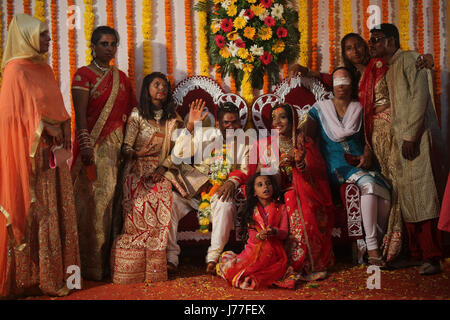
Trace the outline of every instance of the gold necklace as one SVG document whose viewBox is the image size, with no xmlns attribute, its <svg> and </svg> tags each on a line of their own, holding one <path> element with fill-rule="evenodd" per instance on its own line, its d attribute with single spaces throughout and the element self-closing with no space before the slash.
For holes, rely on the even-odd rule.
<svg viewBox="0 0 450 320">
<path fill-rule="evenodd" d="M 162 119 L 163 113 L 164 110 L 162 109 L 158 110 L 155 110 L 154 113 L 154 118 L 157 123 L 158 127 L 160 126 L 160 120 Z"/>
<path fill-rule="evenodd" d="M 292 138 L 290 138 L 286 140 L 282 139 L 280 135 L 279 140 L 280 151 L 281 153 L 285 153 L 287 154 L 293 149 L 293 145 Z"/>
</svg>

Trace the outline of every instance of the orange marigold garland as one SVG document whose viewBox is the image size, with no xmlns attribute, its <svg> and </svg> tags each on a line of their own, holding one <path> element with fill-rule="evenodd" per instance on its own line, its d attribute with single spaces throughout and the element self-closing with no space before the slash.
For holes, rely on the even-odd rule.
<svg viewBox="0 0 450 320">
<path fill-rule="evenodd" d="M 76 31 L 74 26 L 68 28 L 68 42 L 69 58 L 69 62 L 70 82 L 72 80 L 77 68 L 76 42 Z M 73 104 L 72 95 L 70 100 L 71 104 L 71 120 L 72 136 L 72 140 L 74 137 L 76 124 L 75 126 L 75 113 Z M 74 0 L 67 0 L 67 8 L 70 8 L 75 5 Z M 69 10 L 67 12 L 67 19 L 70 21 L 73 17 L 73 12 Z"/>
<path fill-rule="evenodd" d="M 389 21 L 389 0 L 382 0 L 382 22 L 384 23 L 388 23 Z"/>
<path fill-rule="evenodd" d="M 106 0 L 106 5 L 107 21 L 107 25 L 112 28 L 115 28 L 114 11 L 114 0 Z M 115 65 L 115 59 L 112 59 L 110 63 L 110 65 Z"/>
<path fill-rule="evenodd" d="M 237 89 L 235 80 L 233 76 L 234 75 L 230 75 L 230 90 L 232 93 L 236 93 Z"/>
<path fill-rule="evenodd" d="M 60 83 L 59 59 L 59 48 L 58 25 L 58 7 L 57 0 L 52 0 L 50 5 L 51 9 L 51 23 L 52 45 L 52 65 L 53 71 L 55 75 L 55 78 L 58 84 Z"/>
<path fill-rule="evenodd" d="M 194 62 L 193 53 L 193 47 L 192 49 L 193 39 L 192 19 L 191 17 L 192 11 L 191 5 L 192 7 L 192 0 L 185 0 L 185 27 L 186 47 L 186 51 L 187 75 L 191 77 L 194 73 L 193 66 Z"/>
<path fill-rule="evenodd" d="M 174 82 L 174 73 L 173 52 L 172 29 L 172 15 L 171 0 L 165 0 L 165 25 L 166 53 L 167 76 L 173 88 Z"/>
<path fill-rule="evenodd" d="M 311 68 L 313 70 L 317 70 L 318 68 L 318 15 L 319 1 L 317 0 L 312 0 L 312 22 L 311 43 L 311 55 L 312 59 Z"/>
<path fill-rule="evenodd" d="M 441 52 L 440 35 L 441 37 L 440 30 L 440 1 L 433 1 L 432 9 L 433 13 L 433 43 L 434 53 L 433 53 L 435 61 L 435 73 L 434 81 L 435 103 L 437 115 L 440 123 L 441 117 L 441 107 L 440 98 L 442 90 L 441 85 L 441 67 L 440 62 Z"/>
<path fill-rule="evenodd" d="M 127 37 L 128 59 L 128 76 L 130 80 L 133 91 L 135 92 L 135 46 L 134 39 L 135 35 L 134 28 L 135 23 L 134 22 L 134 0 L 126 0 L 126 11 L 127 33 Z"/>
<path fill-rule="evenodd" d="M 329 0 L 329 13 L 328 17 L 329 35 L 329 61 L 330 59 L 329 66 L 329 72 L 330 74 L 334 70 L 336 53 L 335 50 L 335 25 L 334 16 L 335 12 L 334 5 L 334 0 Z"/>
<path fill-rule="evenodd" d="M 370 31 L 367 26 L 367 22 L 369 18 L 369 14 L 367 11 L 367 10 L 370 5 L 370 1 L 368 0 L 363 0 L 362 4 L 363 16 L 363 21 L 362 25 L 363 31 L 363 35 L 364 39 L 369 39 L 370 35 Z"/>
<path fill-rule="evenodd" d="M 215 79 L 218 84 L 222 87 L 223 87 L 223 81 L 222 76 L 220 70 L 220 66 L 216 64 L 215 67 Z"/>
<path fill-rule="evenodd" d="M 9 26 L 14 14 L 14 0 L 7 0 L 7 28 L 9 28 Z"/>
<path fill-rule="evenodd" d="M 417 37 L 418 43 L 417 48 L 420 53 L 424 53 L 424 29 L 423 8 L 423 1 L 421 0 L 416 0 L 416 6 L 417 26 Z"/>
<path fill-rule="evenodd" d="M 31 15 L 31 0 L 23 0 L 24 13 L 30 15 Z"/>
</svg>

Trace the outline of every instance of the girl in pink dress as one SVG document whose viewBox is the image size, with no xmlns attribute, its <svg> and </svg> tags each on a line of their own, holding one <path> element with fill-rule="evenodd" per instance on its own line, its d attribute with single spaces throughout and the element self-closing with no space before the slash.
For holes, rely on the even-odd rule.
<svg viewBox="0 0 450 320">
<path fill-rule="evenodd" d="M 223 253 L 216 267 L 218 275 L 224 278 L 231 285 L 238 288 L 249 290 L 264 289 L 274 284 L 284 276 L 287 266 L 287 256 L 283 244 L 288 235 L 288 216 L 285 206 L 278 201 L 280 193 L 274 177 L 257 173 L 249 179 L 247 192 L 247 205 L 244 213 L 240 216 L 243 235 L 248 239 L 244 250 L 239 254 L 229 251 Z"/>
</svg>

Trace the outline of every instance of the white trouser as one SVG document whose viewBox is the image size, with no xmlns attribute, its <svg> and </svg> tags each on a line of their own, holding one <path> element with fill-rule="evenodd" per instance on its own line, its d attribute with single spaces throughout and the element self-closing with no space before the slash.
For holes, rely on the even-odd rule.
<svg viewBox="0 0 450 320">
<path fill-rule="evenodd" d="M 229 236 L 232 229 L 236 208 L 232 201 L 226 201 L 218 200 L 217 196 L 213 196 L 211 200 L 211 215 L 210 220 L 212 224 L 211 243 L 206 258 L 206 262 L 217 262 L 218 259 L 229 239 Z M 173 202 L 170 227 L 167 249 L 167 260 L 176 266 L 178 266 L 179 261 L 180 247 L 177 243 L 177 233 L 179 221 L 191 211 L 194 210 L 198 210 L 199 202 L 197 199 L 184 199 L 179 193 L 174 191 L 173 194 Z"/>
<path fill-rule="evenodd" d="M 389 216 L 390 210 L 390 201 L 382 198 L 378 196 L 372 194 L 370 195 L 361 195 L 361 208 L 362 220 L 364 228 L 365 234 L 365 238 L 367 246 L 367 250 L 373 250 L 378 249 L 378 243 L 381 239 L 384 234 L 387 224 Z M 377 224 L 379 229 L 377 233 Z"/>
</svg>

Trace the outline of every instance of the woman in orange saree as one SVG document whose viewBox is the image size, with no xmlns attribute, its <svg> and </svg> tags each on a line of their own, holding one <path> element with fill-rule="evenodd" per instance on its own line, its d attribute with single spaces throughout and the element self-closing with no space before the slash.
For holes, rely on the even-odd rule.
<svg viewBox="0 0 450 320">
<path fill-rule="evenodd" d="M 73 148 L 72 176 L 74 187 L 80 242 L 81 267 L 83 278 L 99 281 L 108 277 L 109 269 L 109 258 L 112 241 L 120 230 L 120 206 L 114 207 L 120 202 L 115 199 L 121 159 L 121 149 L 123 141 L 125 123 L 133 107 L 137 105 L 136 99 L 130 81 L 126 75 L 114 66 L 110 66 L 110 62 L 115 55 L 119 39 L 117 32 L 109 27 L 102 26 L 95 29 L 92 35 L 92 47 L 94 59 L 90 65 L 78 69 L 74 76 L 72 84 L 72 96 L 74 105 L 76 121 L 76 136 Z"/>
<path fill-rule="evenodd" d="M 329 182 L 326 170 L 326 165 L 319 150 L 312 140 L 301 134 L 299 116 L 292 106 L 286 104 L 277 106 L 272 110 L 272 129 L 279 129 L 279 141 L 272 141 L 272 136 L 258 141 L 253 148 L 253 154 L 258 156 L 258 161 L 250 161 L 249 168 L 249 175 L 273 165 L 271 160 L 275 155 L 279 157 L 278 175 L 289 218 L 289 235 L 286 245 L 288 260 L 288 267 L 284 279 L 277 284 L 292 289 L 298 279 L 315 280 L 326 277 L 328 268 L 334 264 L 334 257 L 332 249 L 332 231 L 334 224 L 334 213 Z M 269 152 L 268 157 L 263 154 L 267 148 Z"/>
<path fill-rule="evenodd" d="M 0 297 L 11 297 L 33 293 L 42 293 L 48 295 L 61 296 L 70 293 L 65 281 L 69 275 L 65 271 L 70 266 L 80 264 L 72 183 L 67 162 L 63 161 L 52 169 L 49 164 L 52 147 L 59 146 L 65 149 L 66 155 L 70 154 L 71 140 L 70 117 L 65 108 L 59 86 L 50 67 L 44 60 L 44 55 L 48 49 L 50 39 L 47 26 L 39 20 L 28 15 L 18 14 L 12 20 L 9 28 L 2 65 L 3 77 L 0 99 L 0 285 Z"/>
<path fill-rule="evenodd" d="M 167 168 L 171 166 L 172 133 L 184 123 L 174 110 L 171 97 L 169 81 L 163 73 L 154 72 L 143 79 L 139 108 L 133 109 L 127 123 L 124 142 L 122 150 L 126 160 L 124 172 L 123 195 L 123 217 L 124 223 L 123 232 L 115 240 L 112 247 L 111 260 L 112 283 L 121 284 L 166 281 L 167 277 L 166 249 L 168 241 L 170 219 L 172 208 L 172 183 L 163 176 Z"/>
</svg>

